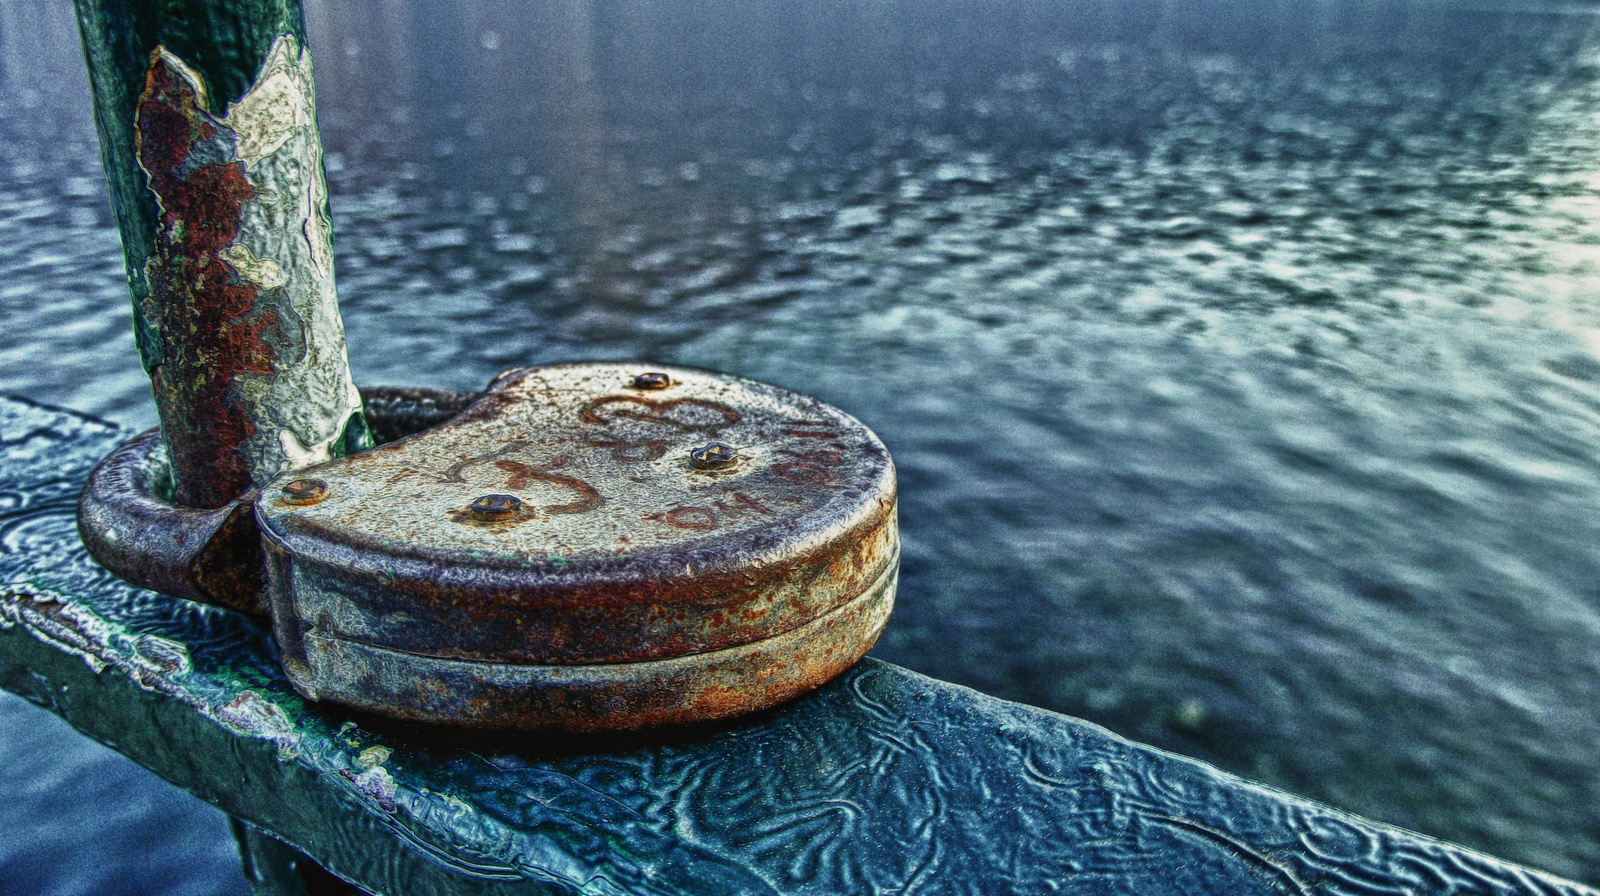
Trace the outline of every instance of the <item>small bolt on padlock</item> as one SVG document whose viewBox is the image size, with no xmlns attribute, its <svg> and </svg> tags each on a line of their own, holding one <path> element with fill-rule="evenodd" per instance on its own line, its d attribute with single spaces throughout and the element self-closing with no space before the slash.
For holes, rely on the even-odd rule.
<svg viewBox="0 0 1600 896">
<path fill-rule="evenodd" d="M 483 522 L 497 522 L 512 519 L 522 508 L 521 500 L 514 495 L 492 494 L 480 497 L 474 500 L 469 507 L 469 511 L 474 519 Z"/>
<path fill-rule="evenodd" d="M 668 388 L 671 384 L 671 379 L 668 374 L 660 372 L 646 372 L 635 375 L 631 381 L 632 388 L 640 390 L 657 391 Z"/>
<path fill-rule="evenodd" d="M 324 480 L 316 479 L 294 479 L 282 486 L 281 493 L 282 500 L 287 504 L 298 506 L 304 506 L 314 504 L 326 497 L 328 490 L 328 484 Z"/>
<path fill-rule="evenodd" d="M 696 469 L 705 470 L 712 470 L 725 468 L 736 462 L 740 458 L 737 450 L 726 444 L 719 442 L 712 442 L 694 449 L 690 453 L 690 462 Z"/>
</svg>

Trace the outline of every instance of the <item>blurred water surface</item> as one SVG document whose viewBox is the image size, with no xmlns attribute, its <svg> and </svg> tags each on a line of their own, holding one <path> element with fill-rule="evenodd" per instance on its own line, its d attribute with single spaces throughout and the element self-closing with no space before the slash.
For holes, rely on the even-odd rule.
<svg viewBox="0 0 1600 896">
<path fill-rule="evenodd" d="M 331 185 L 341 294 L 358 381 L 477 388 L 509 364 L 633 357 L 716 368 L 805 390 L 852 412 L 884 437 L 900 467 L 905 550 L 899 609 L 875 655 L 1000 696 L 1046 706 L 1316 799 L 1592 883 L 1600 883 L 1600 175 L 1600 8 L 1590 4 L 1425 0 L 554 0 L 308 0 Z M 121 262 L 99 172 L 86 84 L 67 2 L 0 2 L 0 388 L 144 426 L 154 417 L 132 347 Z M 43 798 L 30 809 L 41 828 L 82 824 Z M 22 848 L 0 832 L 0 870 Z M 0 703 L 0 735 L 26 710 Z"/>
</svg>

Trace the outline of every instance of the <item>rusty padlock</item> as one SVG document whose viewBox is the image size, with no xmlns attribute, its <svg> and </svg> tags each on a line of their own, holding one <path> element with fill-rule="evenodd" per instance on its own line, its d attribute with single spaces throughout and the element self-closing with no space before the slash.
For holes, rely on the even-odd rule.
<svg viewBox="0 0 1600 896">
<path fill-rule="evenodd" d="M 80 531 L 93 556 L 133 583 L 269 617 L 288 679 L 305 695 L 404 719 L 482 727 L 595 731 L 703 721 L 759 710 L 811 690 L 847 669 L 877 641 L 893 604 L 899 556 L 894 467 L 885 447 L 863 424 L 819 401 L 775 386 L 688 368 L 591 363 L 512 369 L 481 394 L 376 389 L 364 395 L 379 447 L 290 474 L 215 511 L 175 508 L 161 494 L 165 452 L 153 431 L 121 447 L 93 472 L 79 508 Z"/>
</svg>

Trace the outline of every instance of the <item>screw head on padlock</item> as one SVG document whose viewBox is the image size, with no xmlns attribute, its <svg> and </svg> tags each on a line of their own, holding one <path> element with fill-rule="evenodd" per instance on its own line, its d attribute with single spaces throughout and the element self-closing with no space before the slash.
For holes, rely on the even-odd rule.
<svg viewBox="0 0 1600 896">
<path fill-rule="evenodd" d="M 700 470 L 709 470 L 726 468 L 739 460 L 737 450 L 730 446 L 720 442 L 713 442 L 694 449 L 690 453 L 690 459 L 691 465 Z"/>
<path fill-rule="evenodd" d="M 253 506 L 265 557 L 267 606 L 289 680 L 305 694 L 401 718 L 488 727 L 604 730 L 701 721 L 764 708 L 818 686 L 854 663 L 877 640 L 893 604 L 899 552 L 893 464 L 881 443 L 859 422 L 822 402 L 780 388 L 690 368 L 640 369 L 620 364 L 569 364 L 507 371 L 476 399 L 438 403 L 466 409 L 430 428 L 366 452 L 296 472 L 262 489 Z M 380 400 L 367 403 L 378 429 L 389 406 Z"/>
</svg>

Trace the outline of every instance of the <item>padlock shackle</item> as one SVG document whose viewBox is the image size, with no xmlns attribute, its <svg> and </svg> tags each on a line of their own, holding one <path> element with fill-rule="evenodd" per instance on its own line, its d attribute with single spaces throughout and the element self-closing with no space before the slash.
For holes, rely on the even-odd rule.
<svg viewBox="0 0 1600 896">
<path fill-rule="evenodd" d="M 74 0 L 89 71 L 104 165 L 124 248 L 141 362 L 149 375 L 171 467 L 175 503 L 199 509 L 219 508 L 281 473 L 369 447 L 371 440 L 349 369 L 334 285 L 327 195 L 301 0 Z"/>
<path fill-rule="evenodd" d="M 78 504 L 78 531 L 91 555 L 106 568 L 132 584 L 177 597 L 240 611 L 261 620 L 268 618 L 260 539 L 253 513 L 254 489 L 218 508 L 202 509 L 178 505 L 172 500 L 170 463 L 159 430 L 152 429 L 119 446 L 91 472 Z M 380 441 L 393 441 L 442 423 L 469 406 L 479 393 L 420 388 L 376 387 L 361 390 Z"/>
</svg>

